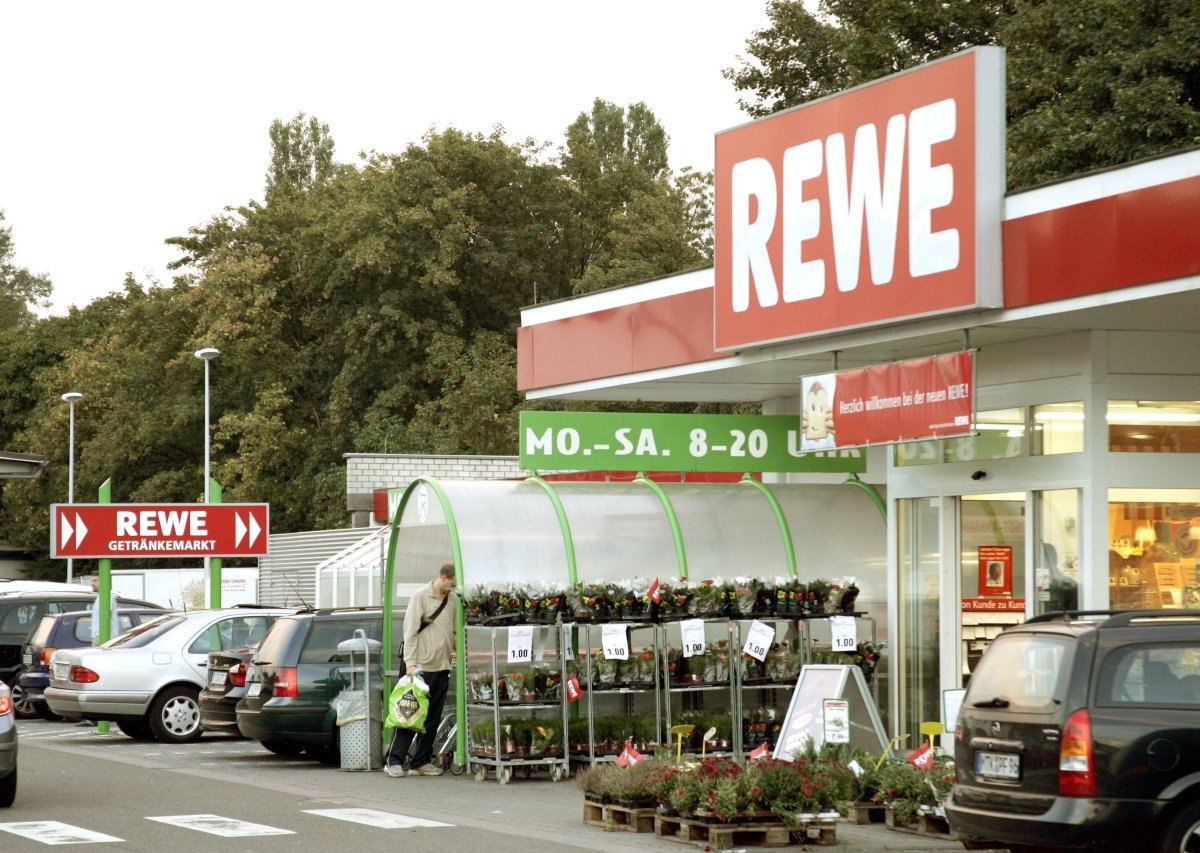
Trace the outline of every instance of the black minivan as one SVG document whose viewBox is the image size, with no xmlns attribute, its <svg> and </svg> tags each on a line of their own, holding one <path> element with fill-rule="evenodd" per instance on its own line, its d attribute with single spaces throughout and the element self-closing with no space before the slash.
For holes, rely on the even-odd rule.
<svg viewBox="0 0 1200 853">
<path fill-rule="evenodd" d="M 238 729 L 245 737 L 259 741 L 267 749 L 280 755 L 292 755 L 303 749 L 312 758 L 333 766 L 341 762 L 334 700 L 343 689 L 349 687 L 348 660 L 338 652 L 338 645 L 361 629 L 369 639 L 381 640 L 383 620 L 380 607 L 315 611 L 279 617 L 258 647 L 246 675 L 245 694 L 236 707 Z M 402 633 L 403 612 L 393 616 L 393 636 L 398 643 Z M 378 660 L 372 660 L 373 685 L 381 685 Z"/>
<path fill-rule="evenodd" d="M 956 782 L 945 810 L 951 828 L 969 849 L 1006 846 L 1013 851 L 1077 849 L 1180 851 L 1200 850 L 1200 610 L 1156 610 L 1049 613 L 1002 632 L 989 647 L 972 674 L 955 729 Z"/>
</svg>

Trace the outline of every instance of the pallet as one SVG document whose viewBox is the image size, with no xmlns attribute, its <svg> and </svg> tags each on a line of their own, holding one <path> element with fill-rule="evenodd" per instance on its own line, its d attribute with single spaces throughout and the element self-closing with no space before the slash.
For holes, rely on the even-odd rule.
<svg viewBox="0 0 1200 853">
<path fill-rule="evenodd" d="M 919 814 L 916 818 L 914 823 L 906 825 L 899 823 L 892 808 L 888 806 L 887 813 L 886 827 L 892 830 L 927 837 L 934 837 L 952 841 L 959 839 L 951 830 L 945 817 L 933 814 Z"/>
<path fill-rule="evenodd" d="M 655 815 L 655 835 L 659 838 L 698 845 L 716 850 L 744 846 L 782 847 L 801 842 L 818 846 L 836 846 L 836 824 L 813 824 L 793 829 L 782 823 L 717 823 L 686 818 Z"/>
<path fill-rule="evenodd" d="M 854 803 L 851 808 L 851 812 L 847 819 L 853 824 L 862 825 L 885 822 L 887 810 L 885 806 L 871 803 Z"/>
<path fill-rule="evenodd" d="M 655 832 L 655 819 L 656 811 L 655 807 L 634 808 L 611 804 L 604 804 L 589 800 L 584 800 L 584 822 L 589 825 L 601 827 L 606 830 L 621 830 L 642 833 Z"/>
</svg>

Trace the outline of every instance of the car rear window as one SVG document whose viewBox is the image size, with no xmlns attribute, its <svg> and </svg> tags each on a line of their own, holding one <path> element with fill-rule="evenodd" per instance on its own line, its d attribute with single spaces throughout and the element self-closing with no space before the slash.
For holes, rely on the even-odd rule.
<svg viewBox="0 0 1200 853">
<path fill-rule="evenodd" d="M 186 616 L 182 614 L 176 615 L 167 615 L 139 626 L 106 643 L 107 647 L 134 648 L 144 647 L 176 626 L 186 620 Z"/>
<path fill-rule="evenodd" d="M 1097 683 L 1097 703 L 1105 705 L 1146 705 L 1181 704 L 1195 706 L 1200 705 L 1200 649 L 1185 643 L 1171 644 L 1159 643 L 1123 646 L 1109 653 L 1102 662 Z"/>
<path fill-rule="evenodd" d="M 73 629 L 73 635 L 75 640 L 85 645 L 91 644 L 92 638 L 91 628 L 92 618 L 90 614 L 76 618 Z M 117 626 L 110 626 L 110 630 L 113 637 L 128 631 L 132 626 L 131 617 L 127 614 L 119 614 Z"/>
<path fill-rule="evenodd" d="M 301 663 L 318 663 L 336 660 L 338 655 L 338 645 L 343 641 L 352 637 L 357 629 L 363 630 L 369 639 L 381 640 L 382 620 L 380 616 L 360 618 L 329 620 L 315 620 L 301 655 Z"/>
<path fill-rule="evenodd" d="M 41 646 L 45 646 L 50 638 L 58 618 L 51 615 L 44 615 L 29 638 L 29 643 Z"/>
<path fill-rule="evenodd" d="M 1071 657 L 1076 642 L 1071 638 L 1059 635 L 1028 633 L 1015 633 L 998 637 L 990 646 L 972 674 L 963 704 L 968 707 L 1002 707 L 1019 712 L 1042 712 L 1054 707 L 1055 703 L 1064 699 Z"/>
<path fill-rule="evenodd" d="M 288 648 L 292 643 L 297 632 L 304 629 L 307 620 L 300 618 L 292 618 L 284 617 L 277 620 L 262 640 L 254 657 L 256 660 L 288 665 L 284 660 Z"/>
</svg>

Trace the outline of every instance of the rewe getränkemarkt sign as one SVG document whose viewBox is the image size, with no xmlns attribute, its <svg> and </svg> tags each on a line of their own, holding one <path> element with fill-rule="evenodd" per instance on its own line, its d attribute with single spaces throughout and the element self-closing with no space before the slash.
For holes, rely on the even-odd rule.
<svg viewBox="0 0 1200 853">
<path fill-rule="evenodd" d="M 138 558 L 244 557 L 263 556 L 268 554 L 269 504 L 54 504 L 51 508 L 51 558 Z"/>
<path fill-rule="evenodd" d="M 603 470 L 626 471 L 863 473 L 866 469 L 865 453 L 855 449 L 801 453 L 800 423 L 794 415 L 688 415 L 666 414 L 522 411 L 520 415 L 520 465 L 527 470 Z"/>
</svg>

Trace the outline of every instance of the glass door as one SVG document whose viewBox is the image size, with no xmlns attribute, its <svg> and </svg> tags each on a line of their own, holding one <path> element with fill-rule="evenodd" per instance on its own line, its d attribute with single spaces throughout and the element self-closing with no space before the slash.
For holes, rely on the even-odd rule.
<svg viewBox="0 0 1200 853">
<path fill-rule="evenodd" d="M 907 733 L 910 738 L 900 744 L 915 746 L 921 742 L 920 723 L 941 720 L 940 648 L 941 548 L 940 542 L 941 500 L 932 498 L 898 500 L 898 636 L 901 645 L 895 660 L 895 681 L 900 691 L 894 734 L 901 735 Z"/>
<path fill-rule="evenodd" d="M 1026 579 L 1025 516 L 1026 497 L 1024 492 L 964 495 L 960 502 L 959 586 L 961 593 L 960 626 L 963 687 L 969 682 L 970 675 L 990 642 L 1006 627 L 1024 621 Z"/>
</svg>

